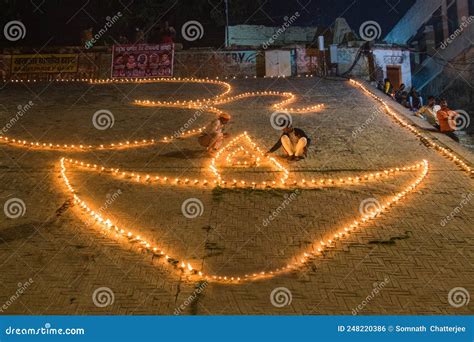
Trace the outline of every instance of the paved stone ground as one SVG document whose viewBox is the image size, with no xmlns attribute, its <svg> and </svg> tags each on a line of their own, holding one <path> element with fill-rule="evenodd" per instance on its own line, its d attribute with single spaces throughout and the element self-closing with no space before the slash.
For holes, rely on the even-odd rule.
<svg viewBox="0 0 474 342">
<path fill-rule="evenodd" d="M 341 241 L 325 256 L 314 260 L 300 271 L 271 279 L 237 285 L 209 284 L 196 297 L 195 284 L 181 277 L 169 267 L 138 252 L 137 248 L 116 240 L 87 224 L 77 212 L 63 207 L 67 199 L 59 176 L 58 159 L 65 154 L 58 152 L 34 152 L 0 144 L 0 199 L 2 204 L 10 198 L 20 198 L 26 203 L 26 214 L 15 220 L 0 214 L 0 306 L 4 314 L 172 314 L 183 304 L 182 314 L 350 314 L 360 304 L 360 314 L 474 314 L 472 303 L 456 309 L 447 302 L 451 288 L 462 287 L 474 294 L 473 246 L 474 206 L 470 200 L 446 226 L 439 222 L 452 212 L 473 189 L 472 180 L 450 162 L 422 144 L 410 133 L 397 125 L 385 114 L 376 114 L 377 104 L 347 82 L 313 79 L 260 79 L 232 81 L 233 93 L 266 89 L 296 92 L 303 103 L 326 103 L 322 112 L 293 115 L 294 124 L 305 129 L 315 140 L 307 160 L 288 165 L 297 175 L 308 177 L 338 177 L 410 164 L 426 158 L 432 163 L 430 173 L 419 189 L 373 224 Z M 413 172 L 355 187 L 303 191 L 269 226 L 262 226 L 263 220 L 281 204 L 287 191 L 216 190 L 212 191 L 134 184 L 91 172 L 74 170 L 67 174 L 81 196 L 96 207 L 102 206 L 110 195 L 121 189 L 122 193 L 105 211 L 121 226 L 137 227 L 151 240 L 156 240 L 172 254 L 182 256 L 210 272 L 242 274 L 283 266 L 326 233 L 339 228 L 357 216 L 360 202 L 367 198 L 385 199 L 414 178 Z M 192 116 L 192 110 L 136 107 L 129 102 L 134 99 L 183 99 L 207 97 L 220 91 L 216 86 L 147 84 L 143 85 L 29 84 L 7 86 L 1 90 L 1 122 L 9 121 L 18 105 L 33 101 L 35 105 L 6 134 L 10 136 L 62 143 L 103 143 L 125 139 L 159 137 L 177 130 Z M 173 143 L 133 150 L 66 154 L 71 157 L 120 168 L 169 175 L 207 176 L 208 155 L 203 154 L 194 137 Z M 269 123 L 272 99 L 250 98 L 222 106 L 234 116 L 229 132 L 233 136 L 246 130 L 260 146 L 270 147 L 279 135 Z M 204 214 L 196 219 L 186 219 L 181 212 L 181 202 L 190 197 L 198 197 L 204 204 Z M 91 117 L 98 108 L 114 112 L 115 124 L 111 129 L 100 131 L 93 127 Z M 93 291 L 100 287 L 109 287 L 116 297 L 113 304 L 103 308 L 96 307 L 92 301 Z M 270 294 L 276 287 L 286 287 L 292 294 L 291 304 L 280 308 L 271 305 Z M 11 300 L 19 286 L 31 278 L 33 282 L 18 299 Z M 196 128 L 203 125 L 214 116 L 206 112 L 195 121 Z M 256 169 L 244 173 L 250 179 L 263 176 Z M 374 284 L 385 284 L 374 297 Z M 363 130 L 357 135 L 351 133 L 362 125 Z M 275 176 L 265 169 L 264 176 Z"/>
</svg>

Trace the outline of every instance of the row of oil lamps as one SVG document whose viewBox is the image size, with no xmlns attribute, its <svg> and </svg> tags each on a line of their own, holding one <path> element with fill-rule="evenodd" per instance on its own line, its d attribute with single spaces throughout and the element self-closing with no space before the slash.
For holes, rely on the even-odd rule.
<svg viewBox="0 0 474 342">
<path fill-rule="evenodd" d="M 116 238 L 121 238 L 133 244 L 138 244 L 141 250 L 150 254 L 154 257 L 159 257 L 169 264 L 179 272 L 187 276 L 191 279 L 203 279 L 209 281 L 231 284 L 241 283 L 245 281 L 255 281 L 294 271 L 302 267 L 307 263 L 318 257 L 324 256 L 325 252 L 334 247 L 335 242 L 348 236 L 352 233 L 362 229 L 367 223 L 375 220 L 390 209 L 418 187 L 427 175 L 429 168 L 429 163 L 425 160 L 421 163 L 415 165 L 415 169 L 421 169 L 420 174 L 415 181 L 411 183 L 401 191 L 375 208 L 371 212 L 362 214 L 361 217 L 344 226 L 339 229 L 329 237 L 318 242 L 314 242 L 311 249 L 294 258 L 295 260 L 285 266 L 271 270 L 266 270 L 244 275 L 225 275 L 209 274 L 195 268 L 190 261 L 169 255 L 162 246 L 150 242 L 135 231 L 131 229 L 120 227 L 113 223 L 110 219 L 103 217 L 101 213 L 96 211 L 77 195 L 66 174 L 67 168 L 65 163 L 77 164 L 77 162 L 63 158 L 60 161 L 60 172 L 64 183 L 69 192 L 72 193 L 74 202 L 81 210 L 84 214 L 89 216 L 93 220 L 103 229 L 115 234 Z M 96 165 L 86 165 L 86 167 L 98 168 Z"/>
</svg>

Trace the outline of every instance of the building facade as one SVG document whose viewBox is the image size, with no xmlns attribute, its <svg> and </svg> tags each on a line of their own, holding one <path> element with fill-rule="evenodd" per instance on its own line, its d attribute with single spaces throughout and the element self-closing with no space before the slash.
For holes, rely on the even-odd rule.
<svg viewBox="0 0 474 342">
<path fill-rule="evenodd" d="M 474 0 L 418 0 L 385 38 L 386 42 L 409 47 L 411 54 L 412 75 L 413 85 L 425 96 L 431 95 L 447 98 L 450 104 L 454 107 L 474 113 L 474 94 L 473 90 L 474 70 Z"/>
</svg>

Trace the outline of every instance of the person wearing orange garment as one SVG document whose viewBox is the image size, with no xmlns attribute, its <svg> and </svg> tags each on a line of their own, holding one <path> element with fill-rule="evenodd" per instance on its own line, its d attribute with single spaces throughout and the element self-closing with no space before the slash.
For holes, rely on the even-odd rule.
<svg viewBox="0 0 474 342">
<path fill-rule="evenodd" d="M 448 136 L 457 142 L 459 142 L 459 139 L 454 132 L 455 132 L 456 128 L 456 123 L 455 119 L 458 113 L 449 109 L 446 99 L 441 99 L 440 104 L 441 108 L 436 114 L 438 119 L 440 132 Z"/>
</svg>

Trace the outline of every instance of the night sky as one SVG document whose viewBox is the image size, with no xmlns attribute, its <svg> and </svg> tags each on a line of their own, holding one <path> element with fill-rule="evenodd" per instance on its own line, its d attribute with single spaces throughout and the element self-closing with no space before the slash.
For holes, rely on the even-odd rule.
<svg viewBox="0 0 474 342">
<path fill-rule="evenodd" d="M 81 31 L 92 26 L 95 32 L 101 28 L 106 21 L 106 16 L 113 16 L 118 10 L 124 14 L 124 19 L 111 30 L 108 44 L 112 44 L 118 35 L 124 34 L 132 39 L 137 26 L 148 32 L 149 40 L 153 40 L 154 33 L 166 19 L 179 31 L 182 24 L 189 20 L 198 20 L 204 27 L 206 34 L 199 42 L 199 46 L 218 46 L 224 40 L 224 0 L 121 0 L 46 0 L 0 0 L 0 23 L 2 27 L 11 20 L 20 20 L 25 24 L 27 33 L 25 39 L 15 43 L 10 42 L 1 37 L 0 43 L 2 47 L 31 46 L 79 45 Z M 273 26 L 281 26 L 286 16 L 291 16 L 297 11 L 301 14 L 294 26 L 309 26 L 330 27 L 338 16 L 344 16 L 355 32 L 364 21 L 376 20 L 382 28 L 382 37 L 386 35 L 395 24 L 413 4 L 416 0 L 254 0 L 250 1 L 236 0 L 229 0 L 230 14 L 230 24 L 255 24 Z"/>
<path fill-rule="evenodd" d="M 299 23 L 303 26 L 307 25 L 324 26 L 328 26 L 332 25 L 335 19 L 340 16 L 345 17 L 353 29 L 357 28 L 364 22 L 368 20 L 376 20 L 381 26 L 385 35 L 398 21 L 415 2 L 415 0 L 311 0 L 305 0 L 291 1 L 291 5 L 288 1 L 268 0 L 263 8 L 275 18 L 275 24 L 278 24 L 287 13 L 298 10 L 301 15 Z M 265 15 L 258 15 L 263 21 L 264 24 Z"/>
</svg>

